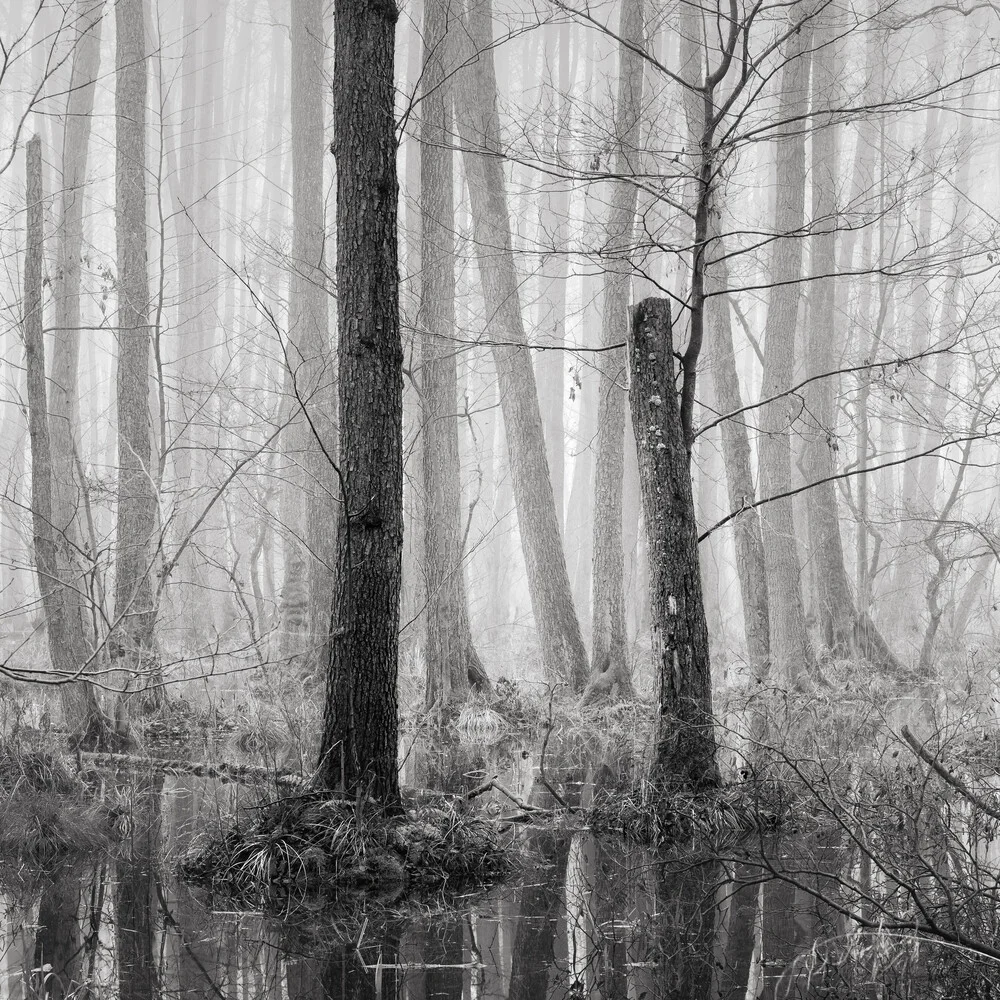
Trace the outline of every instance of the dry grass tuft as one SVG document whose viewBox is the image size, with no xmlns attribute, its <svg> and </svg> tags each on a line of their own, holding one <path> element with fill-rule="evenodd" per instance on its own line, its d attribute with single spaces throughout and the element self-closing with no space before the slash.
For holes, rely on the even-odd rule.
<svg viewBox="0 0 1000 1000">
<path fill-rule="evenodd" d="M 459 738 L 459 742 L 466 745 L 493 746 L 502 741 L 505 737 L 513 734 L 514 728 L 504 717 L 492 708 L 481 697 L 475 696 L 463 705 L 453 725 Z"/>
</svg>

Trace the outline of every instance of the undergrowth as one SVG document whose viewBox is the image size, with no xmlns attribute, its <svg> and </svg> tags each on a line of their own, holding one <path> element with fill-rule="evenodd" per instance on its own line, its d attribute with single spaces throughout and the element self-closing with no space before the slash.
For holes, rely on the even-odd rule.
<svg viewBox="0 0 1000 1000">
<path fill-rule="evenodd" d="M 0 856 L 25 856 L 44 861 L 72 851 L 83 852 L 107 848 L 113 841 L 113 826 L 106 808 L 101 803 L 94 801 L 83 781 L 71 770 L 63 757 L 20 740 L 4 739 L 0 743 Z"/>
<path fill-rule="evenodd" d="M 512 837 L 497 821 L 465 812 L 457 803 L 444 800 L 394 816 L 360 802 L 349 802 L 315 793 L 284 798 L 258 808 L 255 819 L 242 819 L 223 831 L 203 838 L 180 864 L 181 875 L 234 899 L 257 905 L 263 902 L 288 903 L 323 890 L 410 891 L 416 889 L 479 884 L 504 877 L 512 870 Z"/>
</svg>

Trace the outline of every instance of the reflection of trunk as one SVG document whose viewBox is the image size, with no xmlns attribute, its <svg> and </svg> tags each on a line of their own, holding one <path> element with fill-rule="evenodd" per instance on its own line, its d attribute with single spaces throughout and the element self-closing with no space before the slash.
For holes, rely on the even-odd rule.
<svg viewBox="0 0 1000 1000">
<path fill-rule="evenodd" d="M 466 971 L 460 967 L 465 963 L 465 946 L 463 920 L 457 913 L 430 923 L 423 936 L 423 949 L 422 960 L 429 965 L 424 975 L 425 1000 L 442 1000 L 446 998 L 459 998 L 463 996 L 463 982 Z M 426 5 L 432 0 L 425 0 Z"/>
<path fill-rule="evenodd" d="M 586 678 L 586 654 L 572 598 L 547 461 L 535 376 L 526 343 L 516 272 L 511 247 L 510 223 L 496 110 L 496 82 L 492 50 L 492 14 L 489 0 L 473 0 L 466 28 L 451 31 L 459 50 L 459 62 L 470 66 L 454 91 L 481 283 L 488 313 L 495 320 L 496 339 L 515 345 L 494 347 L 521 539 L 533 612 L 540 637 L 547 677 L 551 682 L 566 681 L 579 690 Z"/>
<path fill-rule="evenodd" d="M 715 755 L 709 646 L 699 569 L 697 533 L 688 456 L 675 388 L 670 307 L 665 299 L 646 299 L 635 308 L 629 344 L 631 375 L 630 401 L 639 455 L 640 476 L 649 549 L 653 661 L 660 688 L 657 746 L 652 778 L 663 786 L 683 785 L 697 790 L 719 784 L 719 774 Z"/>
<path fill-rule="evenodd" d="M 716 904 L 716 890 L 723 873 L 721 862 L 707 862 L 702 864 L 668 865 L 664 867 L 658 886 L 657 910 L 665 917 L 660 942 L 662 953 L 659 957 L 662 978 L 658 984 L 664 996 L 690 998 L 712 996 L 713 960 L 716 943 L 718 912 Z"/>
<path fill-rule="evenodd" d="M 25 347 L 29 431 L 32 455 L 31 504 L 34 534 L 34 555 L 45 618 L 51 665 L 63 678 L 74 677 L 86 669 L 90 656 L 83 625 L 82 592 L 67 583 L 69 560 L 65 538 L 53 527 L 52 464 L 46 384 L 42 294 L 43 204 L 41 141 L 37 136 L 27 143 L 27 238 L 24 271 L 23 336 Z M 104 743 L 107 727 L 92 686 L 83 680 L 62 685 L 63 710 L 73 743 Z"/>
<path fill-rule="evenodd" d="M 547 866 L 538 878 L 530 879 L 521 891 L 519 912 L 513 942 L 508 1000 L 535 1000 L 549 995 L 549 983 L 557 946 L 555 938 L 558 917 L 564 905 L 562 880 L 555 873 L 565 876 L 570 839 L 562 834 L 531 830 L 525 834 L 531 848 Z M 541 804 L 534 790 L 529 800 L 533 804 Z"/>
<path fill-rule="evenodd" d="M 331 951 L 324 967 L 321 979 L 324 997 L 340 1000 L 384 1000 L 384 998 L 401 996 L 401 983 L 404 978 L 399 967 L 400 934 L 397 928 L 388 926 L 383 919 L 374 928 L 366 925 L 365 942 L 376 941 L 361 948 L 352 945 L 342 946 Z"/>
<path fill-rule="evenodd" d="M 615 154 L 611 203 L 607 225 L 602 327 L 604 351 L 595 357 L 600 372 L 594 486 L 592 638 L 591 678 L 582 700 L 585 705 L 616 695 L 629 697 L 633 693 L 626 648 L 622 522 L 623 457 L 626 392 L 623 384 L 627 365 L 624 348 L 606 349 L 626 341 L 628 333 L 628 311 L 637 191 L 629 176 L 637 171 L 644 63 L 640 55 L 643 39 L 643 0 L 627 0 L 621 5 L 618 96 L 614 134 L 618 144 Z"/>
<path fill-rule="evenodd" d="M 427 603 L 427 668 L 426 707 L 442 709 L 466 698 L 471 686 L 488 691 L 489 683 L 473 642 L 466 595 L 461 507 L 461 473 L 458 434 L 458 399 L 455 346 L 451 339 L 456 328 L 453 181 L 453 151 L 451 143 L 451 93 L 443 57 L 448 26 L 448 0 L 425 0 L 420 146 L 422 204 L 421 285 L 418 327 L 423 335 L 421 376 L 423 410 L 422 447 L 425 517 L 424 554 Z"/>
<path fill-rule="evenodd" d="M 116 5 L 116 224 L 118 287 L 118 366 L 117 377 L 118 443 L 118 516 L 115 573 L 115 630 L 111 654 L 123 656 L 136 686 L 145 688 L 157 677 L 153 659 L 153 632 L 156 615 L 150 578 L 151 540 L 156 528 L 157 513 L 150 440 L 149 392 L 150 328 L 148 324 L 149 295 L 146 240 L 145 125 L 147 70 L 143 0 L 120 0 Z M 160 699 L 160 690 L 154 687 L 150 693 L 154 702 Z"/>
<path fill-rule="evenodd" d="M 766 323 L 764 368 L 761 395 L 766 399 L 786 391 L 792 384 L 795 362 L 795 342 L 802 271 L 802 238 L 799 231 L 803 223 L 805 170 L 805 132 L 794 123 L 788 136 L 780 136 L 777 145 L 777 169 L 775 219 L 776 240 L 771 267 L 771 291 Z M 762 508 L 765 565 L 768 592 L 771 665 L 777 682 L 801 679 L 809 659 L 800 585 L 800 569 L 791 498 L 768 501 Z M 760 471 L 761 493 L 766 499 L 791 489 L 791 457 L 789 427 L 798 412 L 798 398 L 783 396 L 761 408 Z M 778 120 L 797 122 L 807 103 L 811 27 L 807 21 L 794 31 L 786 47 Z M 793 20 L 801 15 L 801 4 L 796 4 L 790 16 Z"/>
<path fill-rule="evenodd" d="M 116 865 L 115 892 L 115 924 L 119 981 L 120 1000 L 151 1000 L 158 995 L 158 980 L 154 949 L 156 899 L 155 892 L 155 867 L 158 863 L 157 849 L 159 842 L 160 802 L 163 780 L 162 774 L 157 779 L 143 782 L 134 791 L 135 812 L 132 816 L 131 847 L 126 859 Z"/>
<path fill-rule="evenodd" d="M 84 954 L 79 925 L 80 890 L 79 879 L 62 873 L 43 893 L 39 909 L 35 942 L 34 963 L 35 974 L 41 977 L 39 995 L 55 1000 L 78 996 L 85 977 L 82 960 Z M 50 971 L 43 971 L 47 965 Z"/>
<path fill-rule="evenodd" d="M 370 2 L 335 5 L 334 150 L 337 161 L 337 262 L 340 412 L 345 415 L 341 430 L 341 467 L 344 477 L 344 506 L 338 526 L 337 584 L 318 775 L 319 786 L 352 792 L 368 791 L 388 805 L 398 804 L 397 741 L 398 626 L 402 536 L 402 360 L 398 307 L 396 141 L 393 108 L 394 5 Z"/>
</svg>

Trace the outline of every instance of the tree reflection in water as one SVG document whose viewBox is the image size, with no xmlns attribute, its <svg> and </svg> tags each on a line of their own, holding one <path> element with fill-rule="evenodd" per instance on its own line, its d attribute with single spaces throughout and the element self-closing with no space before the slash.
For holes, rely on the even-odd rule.
<svg viewBox="0 0 1000 1000">
<path fill-rule="evenodd" d="M 46 875 L 28 870 L 0 882 L 0 996 L 11 1000 L 113 998 L 124 1000 L 317 1000 L 355 998 L 414 1000 L 684 1000 L 777 1000 L 781 998 L 900 998 L 924 995 L 938 983 L 989 982 L 988 972 L 957 968 L 957 958 L 927 945 L 860 932 L 831 903 L 847 884 L 863 893 L 877 876 L 843 837 L 813 832 L 774 842 L 739 842 L 711 855 L 658 857 L 648 850 L 565 825 L 554 829 L 524 825 L 518 834 L 534 863 L 508 886 L 405 903 L 356 895 L 271 915 L 181 885 L 172 868 L 212 810 L 232 806 L 233 791 L 194 777 L 170 777 L 143 785 L 131 811 L 131 830 L 115 863 L 85 864 Z M 470 787 L 498 762 L 484 754 L 466 752 L 459 764 L 434 761 L 428 769 L 445 785 Z M 551 755 L 561 794 L 576 804 L 593 783 L 575 753 Z M 538 777 L 519 791 L 536 806 L 552 806 L 552 793 Z"/>
</svg>

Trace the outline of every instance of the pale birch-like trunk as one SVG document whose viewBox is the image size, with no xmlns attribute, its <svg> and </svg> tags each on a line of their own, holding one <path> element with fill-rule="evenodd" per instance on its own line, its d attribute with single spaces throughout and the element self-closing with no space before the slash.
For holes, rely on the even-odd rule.
<svg viewBox="0 0 1000 1000">
<path fill-rule="evenodd" d="M 519 526 L 533 612 L 541 641 L 543 661 L 549 682 L 565 681 L 579 691 L 587 677 L 587 657 L 572 598 L 548 466 L 537 388 L 521 312 L 519 286 L 511 248 L 511 233 L 496 109 L 496 85 L 492 49 L 492 15 L 489 0 L 473 0 L 464 27 L 458 24 L 452 31 L 459 63 L 469 66 L 455 86 L 454 102 L 473 217 L 474 237 L 485 303 L 502 346 L 494 347 Z"/>
<path fill-rule="evenodd" d="M 805 469 L 811 486 L 807 502 L 810 549 L 815 569 L 815 611 L 823 644 L 834 657 L 861 655 L 882 668 L 898 671 L 901 667 L 869 616 L 856 608 L 847 572 L 834 481 L 838 444 L 834 398 L 835 378 L 816 379 L 806 389 L 805 397 L 810 423 L 805 448 Z M 836 324 L 836 245 L 838 165 L 837 127 L 825 112 L 837 83 L 835 29 L 828 12 L 816 19 L 812 76 L 814 129 L 811 142 L 812 216 L 810 307 L 808 372 L 813 375 L 833 371 L 840 362 Z"/>
<path fill-rule="evenodd" d="M 24 296 L 22 320 L 27 380 L 28 417 L 32 459 L 31 494 L 35 562 L 44 613 L 51 665 L 60 680 L 63 710 L 71 742 L 79 747 L 105 746 L 109 730 L 93 687 L 83 678 L 92 660 L 84 629 L 85 596 L 69 577 L 65 536 L 53 527 L 53 468 L 46 380 L 42 287 L 44 235 L 41 139 L 36 136 L 26 146 L 27 235 L 24 274 Z"/>
<path fill-rule="evenodd" d="M 52 374 L 49 397 L 53 472 L 53 512 L 55 529 L 66 534 L 73 569 L 81 586 L 85 586 L 85 568 L 77 551 L 81 538 L 80 519 L 82 499 L 77 469 L 79 459 L 77 435 L 79 412 L 78 392 L 81 327 L 81 288 L 86 180 L 96 80 L 99 72 L 104 0 L 78 0 L 74 8 L 75 29 L 79 34 L 73 50 L 71 77 L 67 99 L 62 154 L 61 218 L 55 328 L 52 341 Z"/>
<path fill-rule="evenodd" d="M 619 28 L 619 73 L 614 135 L 616 143 L 612 170 L 614 174 L 604 247 L 603 348 L 594 360 L 599 371 L 597 429 L 594 472 L 593 570 L 591 676 L 582 702 L 588 704 L 608 696 L 630 697 L 633 692 L 627 652 L 624 588 L 624 555 L 622 541 L 622 492 L 624 476 L 623 450 L 626 401 L 626 358 L 624 349 L 613 346 L 627 342 L 637 189 L 631 178 L 640 168 L 641 156 L 639 145 L 643 90 L 644 62 L 640 54 L 643 42 L 643 0 L 627 0 L 622 4 Z"/>
<path fill-rule="evenodd" d="M 791 489 L 791 456 L 790 427 L 798 415 L 799 402 L 793 397 L 779 395 L 792 387 L 795 368 L 795 343 L 802 276 L 802 241 L 800 230 L 804 223 L 805 135 L 795 124 L 777 138 L 777 172 L 774 226 L 775 240 L 770 271 L 772 284 L 765 328 L 764 367 L 761 395 L 765 399 L 778 398 L 761 407 L 760 469 L 761 495 L 769 501 L 762 506 L 762 527 L 769 608 L 770 662 L 776 681 L 800 682 L 811 661 L 803 611 L 798 548 L 791 498 L 778 496 Z M 786 64 L 783 71 L 777 115 L 780 121 L 794 121 L 808 107 L 809 59 L 812 30 L 803 3 L 795 3 L 791 9 L 789 20 L 802 22 L 785 45 Z"/>
<path fill-rule="evenodd" d="M 334 465 L 336 458 L 336 398 L 330 345 L 325 257 L 323 75 L 325 40 L 321 0 L 302 0 L 291 5 L 292 217 L 293 225 L 285 383 L 290 424 L 283 432 L 285 454 L 289 464 L 283 489 L 283 520 L 296 537 L 286 544 L 282 615 L 283 655 L 301 657 L 301 667 L 310 672 L 322 663 L 329 630 L 329 606 L 334 591 L 335 533 L 339 492 Z M 306 608 L 298 606 L 304 596 Z"/>
<path fill-rule="evenodd" d="M 157 511 L 150 435 L 149 390 L 151 328 L 149 324 L 150 303 L 147 252 L 145 123 L 146 119 L 147 73 L 144 0 L 118 0 L 116 7 L 116 227 L 118 287 L 118 358 L 117 381 L 118 437 L 118 491 L 114 629 L 110 649 L 127 673 L 126 689 L 147 689 L 158 677 L 153 661 L 156 612 L 150 575 Z M 153 687 L 149 699 L 158 703 L 161 693 Z"/>
<path fill-rule="evenodd" d="M 422 440 L 422 466 L 424 491 L 424 567 L 427 608 L 427 670 L 425 703 L 428 710 L 444 712 L 467 697 L 471 686 L 486 691 L 490 685 L 473 642 L 465 584 L 458 419 L 455 329 L 455 227 L 450 69 L 446 61 L 449 0 L 424 0 L 424 64 L 421 76 L 420 177 L 422 217 L 419 328 L 421 338 Z"/>
</svg>

